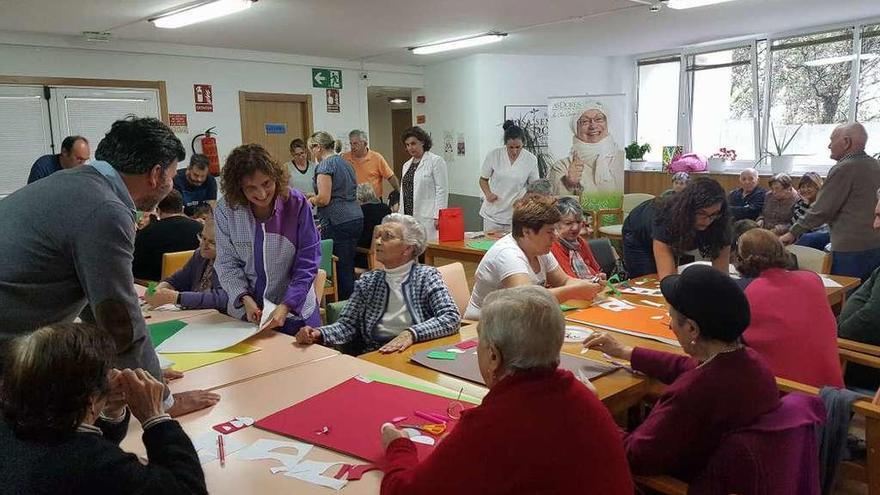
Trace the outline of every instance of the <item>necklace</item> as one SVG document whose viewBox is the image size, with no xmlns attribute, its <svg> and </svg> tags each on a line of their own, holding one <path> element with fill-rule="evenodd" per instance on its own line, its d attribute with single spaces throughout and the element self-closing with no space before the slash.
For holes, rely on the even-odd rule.
<svg viewBox="0 0 880 495">
<path fill-rule="evenodd" d="M 721 354 L 729 353 L 737 351 L 742 348 L 742 344 L 735 344 L 732 348 L 723 349 L 712 355 L 707 359 L 697 366 L 698 368 L 702 367 L 706 365 L 711 362 L 714 358 Z"/>
</svg>

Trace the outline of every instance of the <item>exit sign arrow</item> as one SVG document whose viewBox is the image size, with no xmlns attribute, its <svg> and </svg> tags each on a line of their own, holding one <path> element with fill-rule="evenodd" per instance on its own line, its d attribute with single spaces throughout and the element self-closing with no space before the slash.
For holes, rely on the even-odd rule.
<svg viewBox="0 0 880 495">
<path fill-rule="evenodd" d="M 342 83 L 341 70 L 336 69 L 312 68 L 312 82 L 313 88 L 342 89 Z"/>
<path fill-rule="evenodd" d="M 317 85 L 317 87 L 325 87 L 323 86 L 324 84 L 326 79 L 323 73 L 322 72 L 318 72 L 318 73 L 314 75 L 314 80 Z"/>
</svg>

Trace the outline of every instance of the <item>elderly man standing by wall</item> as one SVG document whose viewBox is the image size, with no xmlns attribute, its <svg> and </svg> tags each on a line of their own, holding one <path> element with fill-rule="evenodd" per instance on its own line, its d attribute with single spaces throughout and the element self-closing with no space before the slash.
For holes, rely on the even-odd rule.
<svg viewBox="0 0 880 495">
<path fill-rule="evenodd" d="M 381 199 L 383 195 L 383 180 L 387 179 L 394 190 L 399 190 L 399 182 L 393 171 L 383 156 L 368 148 L 367 135 L 363 130 L 352 130 L 349 134 L 351 151 L 343 154 L 342 158 L 353 165 L 356 175 L 357 183 L 371 183 L 377 197 Z"/>
<path fill-rule="evenodd" d="M 832 251 L 832 274 L 857 277 L 865 281 L 880 264 L 880 232 L 873 229 L 872 209 L 876 201 L 876 192 L 880 186 L 880 162 L 864 153 L 868 137 L 865 129 L 859 122 L 840 125 L 832 132 L 829 145 L 830 157 L 838 162 L 829 172 L 826 182 L 805 216 L 792 226 L 789 232 L 780 238 L 784 244 L 791 244 L 801 235 L 827 222 L 830 228 Z"/>
<path fill-rule="evenodd" d="M 753 168 L 749 168 L 742 171 L 739 178 L 741 188 L 731 191 L 728 200 L 732 215 L 735 220 L 749 219 L 756 220 L 762 213 L 766 196 L 767 190 L 758 185 L 758 171 Z"/>
</svg>

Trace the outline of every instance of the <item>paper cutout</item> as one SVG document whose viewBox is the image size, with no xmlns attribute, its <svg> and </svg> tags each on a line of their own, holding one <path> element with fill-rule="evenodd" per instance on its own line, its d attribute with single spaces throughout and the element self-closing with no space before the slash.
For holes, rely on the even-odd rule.
<svg viewBox="0 0 880 495">
<path fill-rule="evenodd" d="M 155 348 L 159 353 L 199 353 L 214 352 L 226 349 L 235 345 L 252 336 L 258 332 L 258 327 L 248 322 L 236 321 L 228 321 L 221 323 L 208 324 L 198 323 L 189 323 Z"/>
<path fill-rule="evenodd" d="M 403 411 L 426 410 L 447 410 L 449 399 L 378 382 L 364 383 L 354 379 L 350 379 L 323 392 L 259 420 L 255 424 L 259 428 L 295 438 L 373 462 L 380 462 L 384 457 L 384 450 L 381 443 L 380 428 L 387 420 Z M 423 459 L 433 449 L 424 445 L 418 445 L 418 452 Z M 318 436 L 314 431 L 328 424 L 332 433 Z M 446 429 L 453 430 L 455 422 L 451 420 Z"/>
<path fill-rule="evenodd" d="M 173 368 L 176 371 L 184 372 L 251 353 L 262 350 L 260 348 L 244 343 L 240 343 L 217 352 L 195 353 L 167 353 L 159 355 L 172 360 Z"/>
<path fill-rule="evenodd" d="M 464 350 L 476 347 L 478 346 L 478 341 L 475 339 L 469 339 L 471 340 L 462 341 L 455 345 L 456 348 L 462 349 Z"/>
<path fill-rule="evenodd" d="M 337 474 L 333 477 L 337 479 L 342 479 L 349 471 L 352 467 L 352 465 L 350 464 L 342 464 L 339 471 L 338 470 Z"/>
<path fill-rule="evenodd" d="M 477 250 L 483 251 L 487 251 L 495 244 L 496 240 L 471 240 L 466 243 L 467 247 Z"/>
<path fill-rule="evenodd" d="M 308 460 L 301 462 L 292 469 L 288 469 L 284 476 L 291 477 L 321 486 L 327 487 L 338 491 L 347 484 L 347 480 L 342 480 L 326 476 L 322 474 L 333 466 L 344 464 L 341 462 L 319 462 Z"/>
<path fill-rule="evenodd" d="M 276 466 L 278 467 L 273 467 L 269 469 L 272 474 L 276 474 L 280 472 L 286 472 L 288 471 L 287 467 L 281 466 Z"/>
<path fill-rule="evenodd" d="M 219 454 L 217 434 L 212 431 L 201 435 L 192 440 L 193 445 L 198 455 L 201 464 L 205 464 L 219 459 Z M 233 437 L 224 437 L 224 448 L 227 459 L 229 455 L 246 447 L 246 443 Z"/>
<path fill-rule="evenodd" d="M 616 312 L 625 311 L 635 309 L 635 306 L 622 300 L 615 298 L 608 298 L 597 307 Z"/>
<path fill-rule="evenodd" d="M 418 429 L 410 428 L 404 428 L 400 431 L 403 431 L 410 438 L 421 435 L 421 433 Z"/>
<path fill-rule="evenodd" d="M 454 392 L 446 389 L 436 388 L 429 385 L 414 382 L 404 379 L 387 377 L 382 375 L 375 374 L 371 374 L 367 376 L 377 382 L 394 385 L 411 390 L 422 392 L 433 395 L 450 399 L 455 399 L 472 404 L 477 405 L 481 403 L 482 399 L 465 394 L 459 396 L 459 392 Z"/>
<path fill-rule="evenodd" d="M 433 359 L 452 360 L 456 360 L 456 354 L 444 351 L 432 351 L 427 354 L 427 357 Z"/>
<path fill-rule="evenodd" d="M 434 439 L 428 436 L 422 435 L 415 436 L 411 437 L 410 436 L 410 440 L 416 443 L 432 446 L 436 443 Z"/>
<path fill-rule="evenodd" d="M 248 417 L 237 417 L 232 420 L 215 425 L 211 428 L 220 433 L 229 434 L 249 426 L 253 425 L 255 419 Z"/>
<path fill-rule="evenodd" d="M 348 465 L 349 467 L 347 470 L 347 480 L 352 481 L 360 480 L 364 474 L 370 471 L 382 469 L 378 466 L 370 464 L 361 464 L 359 465 Z"/>
<path fill-rule="evenodd" d="M 573 310 L 579 308 L 577 306 L 573 306 L 566 304 L 560 304 L 560 310 L 564 312 L 567 311 Z"/>
<path fill-rule="evenodd" d="M 157 354 L 157 355 L 159 362 L 160 369 L 167 369 L 171 367 L 175 364 L 174 361 L 171 360 L 159 354 Z"/>
<path fill-rule="evenodd" d="M 178 320 L 171 320 L 163 322 L 151 324 L 147 325 L 154 347 L 157 347 L 187 325 L 184 321 Z"/>
<path fill-rule="evenodd" d="M 582 342 L 594 332 L 586 328 L 581 327 L 569 326 L 565 326 L 565 334 L 564 341 L 567 343 L 578 343 Z"/>
<path fill-rule="evenodd" d="M 566 319 L 571 322 L 582 324 L 597 328 L 648 338 L 672 345 L 680 346 L 673 332 L 668 326 L 667 312 L 663 309 L 644 306 L 634 306 L 631 310 L 616 312 L 600 307 L 593 307 L 566 314 Z M 655 316 L 660 316 L 660 319 L 654 319 Z"/>
<path fill-rule="evenodd" d="M 462 354 L 466 352 L 466 351 L 461 349 L 455 348 L 448 348 L 450 349 L 446 349 L 445 352 L 458 354 Z"/>
<path fill-rule="evenodd" d="M 663 308 L 666 307 L 662 304 L 653 301 L 645 300 L 640 300 L 640 302 L 648 305 L 651 306 L 659 308 Z"/>
<path fill-rule="evenodd" d="M 658 297 L 662 297 L 662 291 L 658 288 L 630 287 L 620 289 L 620 292 L 628 294 L 633 294 L 638 295 Z"/>
<path fill-rule="evenodd" d="M 842 286 L 841 284 L 828 277 L 825 275 L 820 275 L 821 278 L 823 283 L 824 287 L 829 288 L 841 288 Z"/>
<path fill-rule="evenodd" d="M 313 445 L 308 444 L 292 440 L 283 441 L 266 439 L 260 439 L 249 446 L 238 451 L 235 455 L 236 458 L 243 460 L 255 460 L 270 459 L 278 461 L 289 471 L 295 467 L 312 450 Z M 297 454 L 292 454 L 275 450 L 275 449 L 290 448 L 297 450 Z"/>
<path fill-rule="evenodd" d="M 263 306 L 261 319 L 258 327 L 260 330 L 264 329 L 267 323 L 270 319 L 272 312 L 274 312 L 277 306 L 269 300 L 264 298 L 263 302 Z"/>
</svg>

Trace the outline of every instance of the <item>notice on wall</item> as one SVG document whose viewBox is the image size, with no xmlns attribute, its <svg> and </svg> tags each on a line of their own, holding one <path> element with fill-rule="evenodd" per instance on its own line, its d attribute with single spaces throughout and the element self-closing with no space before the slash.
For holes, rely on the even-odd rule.
<svg viewBox="0 0 880 495">
<path fill-rule="evenodd" d="M 444 160 L 448 163 L 454 162 L 455 152 L 455 142 L 454 131 L 446 130 L 443 134 L 443 156 Z"/>
<path fill-rule="evenodd" d="M 326 98 L 327 106 L 326 111 L 329 113 L 340 113 L 340 93 L 338 89 L 326 89 Z"/>
<path fill-rule="evenodd" d="M 458 133 L 457 140 L 457 156 L 465 156 L 466 153 L 465 136 L 463 133 Z"/>
<path fill-rule="evenodd" d="M 194 84 L 194 94 L 195 112 L 213 112 L 213 95 L 212 86 L 207 84 Z"/>
<path fill-rule="evenodd" d="M 174 133 L 179 134 L 187 134 L 188 132 L 187 114 L 171 113 L 169 116 L 169 126 Z"/>
<path fill-rule="evenodd" d="M 418 114 L 416 118 L 416 122 L 418 125 L 422 125 L 426 123 L 426 116 L 423 114 L 419 115 Z"/>
<path fill-rule="evenodd" d="M 282 135 L 287 133 L 287 123 L 265 123 L 264 126 L 266 135 L 278 134 Z"/>
</svg>

